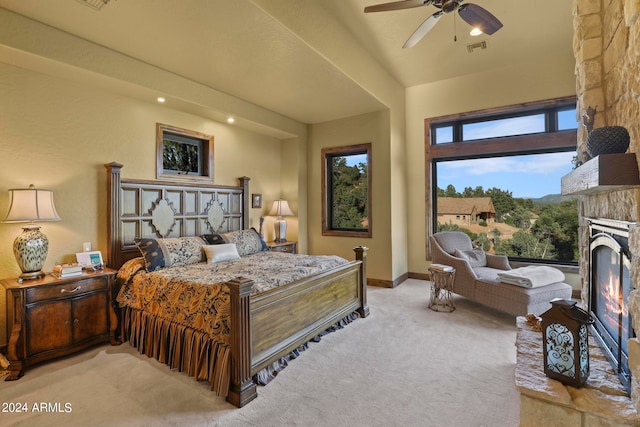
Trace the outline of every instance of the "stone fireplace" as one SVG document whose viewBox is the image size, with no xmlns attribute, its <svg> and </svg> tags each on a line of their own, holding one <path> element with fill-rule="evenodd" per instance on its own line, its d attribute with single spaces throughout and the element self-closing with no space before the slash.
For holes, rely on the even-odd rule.
<svg viewBox="0 0 640 427">
<path fill-rule="evenodd" d="M 640 317 L 640 276 L 639 272 L 640 264 L 640 226 L 637 222 L 638 199 L 640 192 L 637 188 L 628 190 L 604 191 L 582 196 L 580 202 L 581 225 L 580 244 L 581 255 L 580 268 L 582 280 L 581 302 L 584 308 L 589 308 L 591 296 L 590 286 L 592 279 L 591 275 L 590 238 L 593 232 L 590 228 L 590 218 L 600 218 L 613 219 L 625 222 L 628 228 L 628 249 L 631 260 L 628 271 L 631 287 L 628 297 L 628 314 L 632 321 L 632 328 L 638 332 L 640 325 L 638 321 Z M 623 343 L 629 356 L 628 361 L 631 379 L 626 388 L 630 390 L 632 399 L 636 408 L 640 408 L 640 351 L 640 340 L 634 336 Z"/>
<path fill-rule="evenodd" d="M 590 235 L 589 266 L 589 284 L 588 307 L 594 322 L 591 326 L 591 335 L 600 346 L 604 354 L 626 390 L 630 394 L 631 380 L 628 356 L 628 341 L 635 337 L 628 305 L 629 295 L 633 288 L 630 275 L 631 269 L 631 255 L 629 251 L 629 228 L 635 224 L 623 221 L 595 218 L 589 218 Z"/>
<path fill-rule="evenodd" d="M 627 156 L 635 157 L 636 163 L 640 152 L 640 81 L 637 71 L 640 67 L 640 0 L 573 0 L 574 16 L 574 38 L 573 47 L 576 65 L 577 110 L 581 117 L 588 107 L 596 108 L 594 128 L 617 125 L 626 127 L 631 137 L 631 141 Z M 628 303 L 633 329 L 640 332 L 640 245 L 639 210 L 640 190 L 637 185 L 627 185 L 623 182 L 618 185 L 604 186 L 579 196 L 580 236 L 580 271 L 582 282 L 581 303 L 585 309 L 589 304 L 589 227 L 588 218 L 603 218 L 630 222 L 629 235 L 629 249 L 631 256 L 631 290 Z M 631 398 L 636 408 L 640 409 L 640 340 L 631 337 L 627 342 L 631 375 Z M 578 159 L 587 160 L 586 153 L 587 130 L 582 125 L 578 131 Z M 616 175 L 618 169 L 614 163 L 607 168 L 612 175 Z"/>
<path fill-rule="evenodd" d="M 629 222 L 630 286 L 628 309 L 633 329 L 640 332 L 640 216 L 639 212 L 640 190 L 638 179 L 637 165 L 640 154 L 640 79 L 637 74 L 640 67 L 640 0 L 573 0 L 574 51 L 578 118 L 590 107 L 596 108 L 594 128 L 617 125 L 626 127 L 632 140 L 626 156 L 636 163 L 636 176 L 628 183 L 618 179 L 619 167 L 615 161 L 604 168 L 595 168 L 579 177 L 586 179 L 608 176 L 613 181 L 572 193 L 579 194 L 579 217 L 580 273 L 582 285 L 580 302 L 583 308 L 588 309 L 590 300 L 590 239 L 589 218 L 601 218 Z M 539 376 L 541 353 L 534 349 L 539 345 L 539 333 L 531 330 L 524 323 L 523 318 L 518 319 L 518 364 L 516 368 L 516 382 L 521 392 L 521 426 L 546 425 L 640 425 L 640 342 L 636 336 L 627 340 L 631 376 L 630 385 L 631 398 L 627 397 L 607 361 L 601 364 L 602 354 L 597 347 L 593 349 L 590 383 L 592 387 L 573 389 Z M 578 160 L 587 164 L 589 159 L 586 153 L 587 129 L 581 125 L 578 131 Z"/>
</svg>

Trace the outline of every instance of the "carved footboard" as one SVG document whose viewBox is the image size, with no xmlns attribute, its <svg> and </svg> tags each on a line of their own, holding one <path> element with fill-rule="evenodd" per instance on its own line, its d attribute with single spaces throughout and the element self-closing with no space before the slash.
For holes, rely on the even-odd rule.
<svg viewBox="0 0 640 427">
<path fill-rule="evenodd" d="M 231 292 L 231 382 L 227 400 L 238 407 L 244 406 L 257 396 L 256 386 L 252 380 L 252 376 L 269 364 L 292 351 L 349 314 L 356 311 L 363 317 L 368 316 L 369 310 L 366 299 L 366 247 L 355 247 L 356 260 L 340 268 L 253 296 L 250 296 L 252 281 L 241 278 L 228 282 Z"/>
</svg>

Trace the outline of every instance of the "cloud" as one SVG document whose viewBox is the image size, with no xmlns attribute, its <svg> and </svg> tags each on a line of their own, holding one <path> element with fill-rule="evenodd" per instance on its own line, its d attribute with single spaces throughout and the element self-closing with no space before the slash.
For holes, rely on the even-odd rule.
<svg viewBox="0 0 640 427">
<path fill-rule="evenodd" d="M 532 116 L 512 117 L 503 119 L 472 123 L 463 125 L 464 140 L 467 141 L 477 139 L 528 134 L 540 133 L 545 131 L 545 119 L 544 114 L 530 115 Z"/>
<path fill-rule="evenodd" d="M 516 156 L 479 159 L 463 160 L 448 162 L 440 162 L 438 165 L 438 172 L 447 175 L 467 174 L 476 176 L 481 175 L 504 173 L 531 174 L 531 175 L 556 173 L 564 171 L 568 172 L 571 167 L 571 161 L 575 154 L 574 152 L 569 152 L 565 153 L 557 153 L 537 155 Z"/>
</svg>

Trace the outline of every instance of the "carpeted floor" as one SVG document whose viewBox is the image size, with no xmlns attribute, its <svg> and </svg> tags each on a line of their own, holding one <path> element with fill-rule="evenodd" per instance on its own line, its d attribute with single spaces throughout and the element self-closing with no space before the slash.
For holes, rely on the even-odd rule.
<svg viewBox="0 0 640 427">
<path fill-rule="evenodd" d="M 518 426 L 519 397 L 514 385 L 516 318 L 483 307 L 459 297 L 455 298 L 457 310 L 451 313 L 440 313 L 427 309 L 429 282 L 410 279 L 395 289 L 369 288 L 368 293 L 371 315 L 323 338 L 320 343 L 315 343 L 266 387 L 259 387 L 257 399 L 239 410 L 208 390 L 207 386 L 139 354 L 127 344 L 117 347 L 101 346 L 74 356 L 39 365 L 27 370 L 23 378 L 14 382 L 0 382 L 0 425 L 49 426 L 280 426 Z M 14 413 L 18 407 L 27 408 L 26 412 Z"/>
</svg>

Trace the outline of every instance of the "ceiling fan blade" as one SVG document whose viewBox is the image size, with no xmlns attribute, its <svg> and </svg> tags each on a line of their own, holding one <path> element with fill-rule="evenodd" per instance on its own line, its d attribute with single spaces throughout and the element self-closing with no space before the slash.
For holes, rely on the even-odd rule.
<svg viewBox="0 0 640 427">
<path fill-rule="evenodd" d="M 403 46 L 403 48 L 408 48 L 413 46 L 419 42 L 435 25 L 443 14 L 443 11 L 438 11 L 426 19 L 414 32 L 407 40 Z"/>
<path fill-rule="evenodd" d="M 491 35 L 500 29 L 503 25 L 497 18 L 485 9 L 475 4 L 463 4 L 458 9 L 458 13 L 461 18 L 473 27 L 478 27 L 484 34 Z"/>
<path fill-rule="evenodd" d="M 370 6 L 364 8 L 364 13 L 377 12 L 389 11 L 405 9 L 419 7 L 430 4 L 432 1 L 416 0 L 406 0 L 402 1 L 398 1 Z"/>
</svg>

